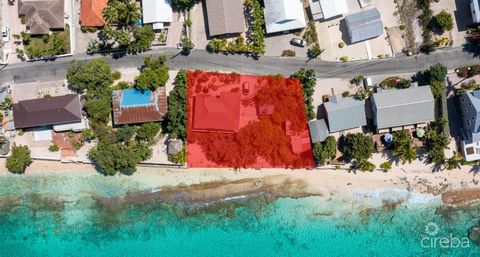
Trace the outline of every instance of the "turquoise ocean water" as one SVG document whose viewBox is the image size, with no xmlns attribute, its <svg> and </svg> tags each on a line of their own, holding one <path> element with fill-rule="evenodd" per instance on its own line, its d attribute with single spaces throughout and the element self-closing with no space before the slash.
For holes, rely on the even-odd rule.
<svg viewBox="0 0 480 257">
<path fill-rule="evenodd" d="M 205 208 L 186 206 L 175 206 L 159 202 L 137 205 L 120 204 L 115 208 L 103 208 L 91 198 L 122 195 L 129 190 L 143 187 L 124 178 L 104 178 L 97 176 L 84 177 L 72 176 L 8 176 L 0 178 L 0 256 L 138 256 L 242 256 L 409 256 L 480 256 L 480 247 L 466 239 L 468 228 L 475 224 L 480 216 L 480 210 L 441 210 L 438 200 L 432 200 L 425 204 L 419 204 L 418 196 L 412 197 L 395 207 L 384 205 L 374 206 L 374 195 L 360 197 L 359 201 L 345 201 L 341 199 L 323 200 L 317 197 L 310 197 L 298 199 L 283 198 L 268 202 L 260 196 L 228 201 Z M 442 238 L 448 238 L 450 243 L 444 247 L 437 245 Z M 458 247 L 456 239 L 464 243 Z M 382 195 L 386 192 L 375 192 Z"/>
</svg>

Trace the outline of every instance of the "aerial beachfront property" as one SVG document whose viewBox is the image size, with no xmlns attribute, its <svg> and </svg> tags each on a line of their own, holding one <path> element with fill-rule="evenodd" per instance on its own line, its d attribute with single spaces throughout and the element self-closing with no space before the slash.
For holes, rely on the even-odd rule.
<svg viewBox="0 0 480 257">
<path fill-rule="evenodd" d="M 157 121 L 161 121 L 167 112 L 167 100 L 165 87 L 161 87 L 154 91 L 143 91 L 135 89 L 114 90 L 112 93 L 113 119 L 115 125 L 128 124 L 134 124 Z"/>
<path fill-rule="evenodd" d="M 265 7 L 264 11 L 266 31 L 267 34 L 275 33 L 280 32 L 286 32 L 299 29 L 306 27 L 306 23 L 305 18 L 303 5 L 300 0 L 265 0 Z"/>
<path fill-rule="evenodd" d="M 234 0 L 205 0 L 206 7 L 206 11 L 208 23 L 208 36 L 231 35 L 235 35 L 241 33 L 245 31 L 245 19 L 243 13 L 243 5 L 242 1 Z"/>
<path fill-rule="evenodd" d="M 466 161 L 472 161 L 480 159 L 480 90 L 464 93 L 459 96 L 459 102 L 461 110 L 462 122 L 463 127 L 463 131 L 461 143 L 461 149 L 464 157 Z"/>
<path fill-rule="evenodd" d="M 63 30 L 65 25 L 64 18 L 64 0 L 19 0 L 18 5 L 18 14 L 25 17 L 26 24 L 25 24 L 28 31 L 31 35 L 40 35 L 49 34 L 51 30 Z"/>
<path fill-rule="evenodd" d="M 338 132 L 361 127 L 367 125 L 365 109 L 365 100 L 357 100 L 352 97 L 348 97 L 344 98 L 337 95 L 330 97 L 329 102 L 324 103 L 325 114 L 330 133 Z"/>
<path fill-rule="evenodd" d="M 30 128 L 54 125 L 54 129 L 57 126 L 66 127 L 73 127 L 80 131 L 85 129 L 80 126 L 85 123 L 82 122 L 82 109 L 80 101 L 80 95 L 76 94 L 68 94 L 68 95 L 21 101 L 13 104 L 14 125 L 16 129 Z"/>
<path fill-rule="evenodd" d="M 434 121 L 434 100 L 433 95 L 429 86 L 417 86 L 413 85 L 409 88 L 396 90 L 387 90 L 376 93 L 371 97 L 373 121 L 373 125 L 375 126 L 375 130 L 379 133 L 391 131 L 389 129 L 398 130 L 412 128 L 415 126 L 425 127 L 428 122 Z"/>
</svg>

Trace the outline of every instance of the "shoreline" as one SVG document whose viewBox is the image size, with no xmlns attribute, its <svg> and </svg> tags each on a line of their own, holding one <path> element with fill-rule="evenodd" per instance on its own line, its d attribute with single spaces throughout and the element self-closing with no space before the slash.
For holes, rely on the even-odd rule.
<svg viewBox="0 0 480 257">
<path fill-rule="evenodd" d="M 24 175 L 18 175 L 12 174 L 5 170 L 0 171 L 0 178 L 12 176 L 74 176 L 82 177 L 97 176 L 105 180 L 121 180 L 125 182 L 138 185 L 130 191 L 136 192 L 146 199 L 165 194 L 165 188 L 173 194 L 180 192 L 189 192 L 196 195 L 203 195 L 204 199 L 198 196 L 197 201 L 203 202 L 214 199 L 224 199 L 241 197 L 243 192 L 249 194 L 268 191 L 273 197 L 295 197 L 311 195 L 316 195 L 328 200 L 334 196 L 339 196 L 346 199 L 363 195 L 368 198 L 375 190 L 379 195 L 381 190 L 401 190 L 405 192 L 413 192 L 428 196 L 442 196 L 449 193 L 441 200 L 452 205 L 459 206 L 466 202 L 480 202 L 480 186 L 474 184 L 475 174 L 466 169 L 441 171 L 435 173 L 415 170 L 407 171 L 400 169 L 394 169 L 388 172 L 349 172 L 345 170 L 325 169 L 304 170 L 266 169 L 262 170 L 246 169 L 237 170 L 229 169 L 181 169 L 146 167 L 139 167 L 137 172 L 131 176 L 117 175 L 110 177 L 106 177 L 98 173 L 93 165 L 69 163 L 60 163 L 44 161 L 34 161 Z M 286 182 L 296 184 L 292 187 L 284 186 Z M 0 162 L 0 167 L 4 167 L 3 158 Z M 202 186 L 210 185 L 210 189 L 202 188 Z M 271 187 L 264 188 L 265 183 Z M 459 191 L 463 193 L 454 193 Z"/>
</svg>

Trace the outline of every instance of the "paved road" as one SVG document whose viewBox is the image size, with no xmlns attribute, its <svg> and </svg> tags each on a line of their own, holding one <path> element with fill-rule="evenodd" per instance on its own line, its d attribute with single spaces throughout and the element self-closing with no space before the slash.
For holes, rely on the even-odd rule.
<svg viewBox="0 0 480 257">
<path fill-rule="evenodd" d="M 65 78 L 67 65 L 74 59 L 84 61 L 95 58 L 105 58 L 111 65 L 112 69 L 138 67 L 142 65 L 144 55 L 165 55 L 169 57 L 168 65 L 173 69 L 193 69 L 227 71 L 234 71 L 239 73 L 256 74 L 277 74 L 290 75 L 302 67 L 315 69 L 318 78 L 351 78 L 357 75 L 377 75 L 411 73 L 425 69 L 436 63 L 441 63 L 450 68 L 480 63 L 480 59 L 458 48 L 437 51 L 429 55 L 418 55 L 414 57 L 403 56 L 395 58 L 371 61 L 359 61 L 343 63 L 337 63 L 314 60 L 308 62 L 300 58 L 262 57 L 258 61 L 243 56 L 210 54 L 202 50 L 195 50 L 188 56 L 179 55 L 179 50 L 169 48 L 136 55 L 129 55 L 117 58 L 109 56 L 105 57 L 82 54 L 72 57 L 59 59 L 52 61 L 12 64 L 7 66 L 0 70 L 0 82 L 14 82 L 19 83 L 23 82 L 42 81 Z"/>
</svg>

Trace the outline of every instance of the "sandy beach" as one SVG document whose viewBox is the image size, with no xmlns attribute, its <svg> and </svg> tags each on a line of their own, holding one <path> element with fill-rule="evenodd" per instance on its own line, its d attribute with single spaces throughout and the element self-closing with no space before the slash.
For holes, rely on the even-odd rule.
<svg viewBox="0 0 480 257">
<path fill-rule="evenodd" d="M 309 170 L 266 169 L 262 170 L 246 169 L 237 170 L 229 169 L 178 169 L 147 167 L 139 167 L 137 172 L 131 176 L 118 175 L 114 177 L 123 177 L 136 183 L 143 185 L 142 188 L 150 188 L 154 191 L 164 188 L 175 188 L 183 190 L 191 189 L 195 191 L 197 195 L 201 188 L 192 189 L 192 185 L 197 185 L 217 183 L 214 190 L 210 192 L 217 198 L 234 196 L 249 192 L 267 190 L 259 185 L 270 185 L 270 192 L 282 196 L 299 196 L 305 193 L 309 194 L 320 195 L 327 198 L 335 195 L 350 194 L 355 191 L 364 190 L 391 189 L 404 189 L 424 194 L 437 195 L 454 190 L 473 190 L 471 194 L 465 194 L 480 198 L 476 190 L 480 190 L 475 173 L 471 173 L 471 168 L 466 166 L 459 170 L 447 170 L 436 172 L 399 168 L 395 168 L 387 172 L 376 171 L 372 172 L 352 172 L 340 169 L 328 168 Z M 76 176 L 100 176 L 92 165 L 43 161 L 34 161 L 23 176 L 63 175 Z M 3 168 L 0 172 L 0 176 L 13 176 Z M 0 159 L 0 167 L 4 167 L 5 159 Z M 281 186 L 285 184 L 291 183 L 290 187 Z M 205 198 L 213 197 L 206 193 Z"/>
</svg>

